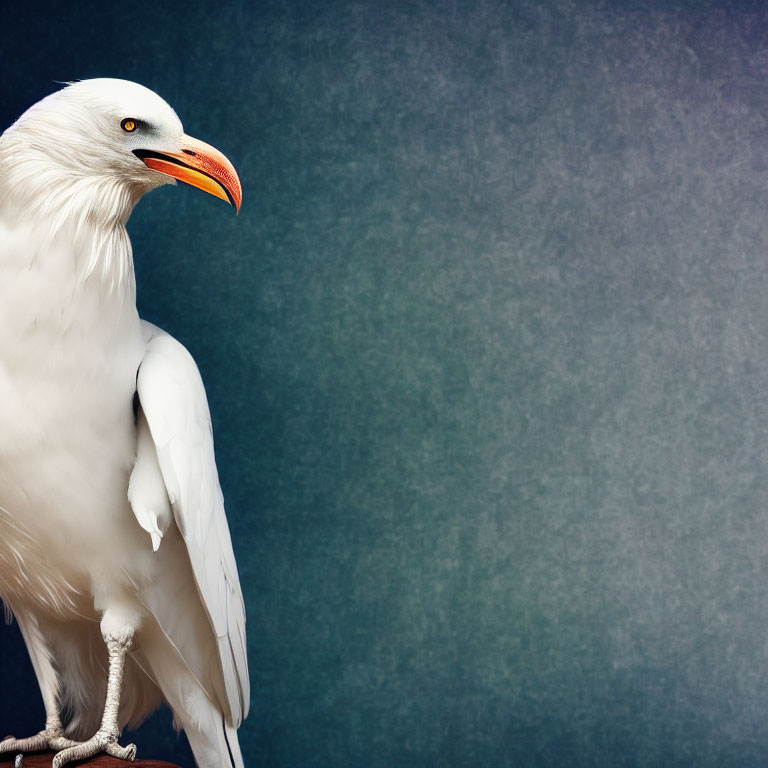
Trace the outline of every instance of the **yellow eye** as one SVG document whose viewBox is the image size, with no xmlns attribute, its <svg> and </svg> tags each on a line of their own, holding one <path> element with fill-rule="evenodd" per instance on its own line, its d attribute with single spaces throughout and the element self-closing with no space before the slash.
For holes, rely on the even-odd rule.
<svg viewBox="0 0 768 768">
<path fill-rule="evenodd" d="M 122 120 L 121 125 L 122 129 L 127 132 L 133 132 L 137 128 L 137 124 L 135 120 L 129 118 L 125 118 L 127 119 Z"/>
</svg>

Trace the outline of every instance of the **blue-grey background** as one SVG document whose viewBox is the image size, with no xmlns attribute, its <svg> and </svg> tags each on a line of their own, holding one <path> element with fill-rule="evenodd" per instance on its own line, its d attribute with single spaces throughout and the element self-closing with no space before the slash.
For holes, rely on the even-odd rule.
<svg viewBox="0 0 768 768">
<path fill-rule="evenodd" d="M 142 314 L 177 335 L 196 356 L 210 395 L 220 468 L 248 609 L 253 706 L 240 738 L 250 766 L 767 766 L 768 756 L 768 11 L 762 2 L 466 2 L 358 1 L 49 3 L 3 0 L 0 4 L 0 125 L 5 126 L 59 81 L 97 76 L 127 77 L 155 89 L 176 108 L 188 132 L 221 148 L 239 169 L 244 185 L 244 208 L 237 218 L 221 202 L 190 188 L 163 188 L 140 203 L 131 221 Z M 16 627 L 0 629 L 0 729 L 19 734 L 41 727 L 42 710 Z M 188 749 L 161 714 L 138 734 L 140 753 L 190 762 Z"/>
</svg>

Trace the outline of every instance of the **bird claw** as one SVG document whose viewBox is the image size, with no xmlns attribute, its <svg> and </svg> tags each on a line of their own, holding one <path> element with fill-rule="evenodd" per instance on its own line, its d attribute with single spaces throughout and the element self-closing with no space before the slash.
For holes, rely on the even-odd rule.
<svg viewBox="0 0 768 768">
<path fill-rule="evenodd" d="M 130 744 L 125 748 L 117 743 L 117 737 L 99 730 L 90 740 L 81 743 L 71 741 L 69 746 L 59 751 L 53 759 L 52 768 L 59 768 L 75 760 L 83 760 L 104 752 L 113 757 L 133 762 L 136 755 L 136 744 Z"/>
<path fill-rule="evenodd" d="M 64 737 L 62 730 L 52 728 L 43 730 L 31 737 L 20 739 L 9 736 L 0 742 L 0 754 L 11 752 L 21 753 L 42 751 L 48 749 L 60 750 L 77 744 L 77 742 L 72 741 Z"/>
</svg>

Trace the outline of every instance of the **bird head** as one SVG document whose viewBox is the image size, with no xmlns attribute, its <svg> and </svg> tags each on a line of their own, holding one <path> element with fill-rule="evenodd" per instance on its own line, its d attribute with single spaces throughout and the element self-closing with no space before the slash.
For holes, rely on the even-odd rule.
<svg viewBox="0 0 768 768">
<path fill-rule="evenodd" d="M 239 210 L 242 196 L 240 181 L 234 167 L 224 155 L 210 145 L 186 135 L 174 110 L 153 91 L 130 81 L 103 78 L 75 82 L 43 99 L 28 110 L 0 138 L 0 157 L 4 177 L 13 180 L 15 188 L 39 194 L 35 187 L 46 185 L 49 196 L 58 195 L 66 198 L 68 189 L 87 186 L 92 192 L 88 205 L 93 213 L 109 205 L 116 219 L 127 218 L 134 203 L 146 192 L 163 184 L 183 181 L 223 199 Z"/>
</svg>

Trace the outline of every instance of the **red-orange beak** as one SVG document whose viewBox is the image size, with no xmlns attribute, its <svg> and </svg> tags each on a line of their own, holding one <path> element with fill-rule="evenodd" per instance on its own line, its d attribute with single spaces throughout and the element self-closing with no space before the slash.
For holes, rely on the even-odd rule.
<svg viewBox="0 0 768 768">
<path fill-rule="evenodd" d="M 181 152 L 160 152 L 153 150 L 138 149 L 133 151 L 150 169 L 160 172 L 199 188 L 228 202 L 239 212 L 242 198 L 242 189 L 237 173 L 228 159 L 215 148 L 201 141 L 185 135 L 182 139 Z"/>
</svg>

